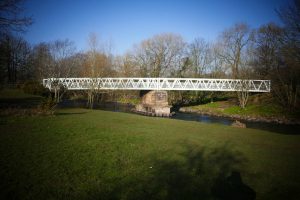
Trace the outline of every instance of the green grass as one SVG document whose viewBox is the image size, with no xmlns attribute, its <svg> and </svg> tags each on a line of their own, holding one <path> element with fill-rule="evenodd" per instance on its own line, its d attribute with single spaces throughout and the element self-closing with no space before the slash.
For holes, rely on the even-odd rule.
<svg viewBox="0 0 300 200">
<path fill-rule="evenodd" d="M 120 103 L 128 104 L 135 105 L 139 104 L 141 101 L 140 99 L 134 98 L 119 98 L 118 101 Z"/>
<path fill-rule="evenodd" d="M 218 101 L 220 102 L 215 102 L 194 106 L 190 106 L 189 108 L 193 110 L 198 111 L 214 113 L 221 114 L 229 116 L 232 115 L 249 116 L 258 117 L 256 116 L 265 117 L 281 117 L 285 116 L 288 117 L 297 118 L 296 114 L 295 116 L 294 116 L 286 111 L 284 111 L 282 107 L 271 102 L 267 102 L 257 103 L 249 102 L 247 106 L 243 109 L 239 106 L 232 102 L 226 101 Z"/>
<path fill-rule="evenodd" d="M 220 104 L 219 102 L 209 102 L 211 103 L 203 104 L 202 107 L 205 108 L 217 108 L 221 105 Z"/>
<path fill-rule="evenodd" d="M 280 107 L 272 105 L 250 105 L 243 109 L 238 106 L 234 106 L 227 108 L 224 109 L 224 113 L 229 114 L 249 115 L 255 116 L 259 115 L 260 116 L 266 116 L 264 117 L 273 116 L 278 116 L 282 115 L 282 110 Z"/>
<path fill-rule="evenodd" d="M 229 175 L 232 170 L 240 172 L 244 183 L 256 191 L 257 199 L 300 199 L 300 163 L 299 159 L 300 153 L 300 135 L 284 135 L 252 129 L 242 129 L 219 125 L 140 116 L 131 114 L 81 109 L 62 109 L 54 116 L 14 117 L 0 117 L 0 157 L 1 197 L 8 199 L 213 199 L 212 189 L 219 179 L 223 179 Z"/>
</svg>

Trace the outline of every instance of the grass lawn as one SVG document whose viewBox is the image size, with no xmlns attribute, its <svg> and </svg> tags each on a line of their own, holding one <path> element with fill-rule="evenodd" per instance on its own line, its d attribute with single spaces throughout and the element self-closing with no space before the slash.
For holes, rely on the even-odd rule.
<svg viewBox="0 0 300 200">
<path fill-rule="evenodd" d="M 232 105 L 227 102 L 212 102 L 214 103 L 209 103 L 201 105 L 193 106 L 190 107 L 196 110 L 210 111 L 213 112 L 226 114 L 228 115 L 237 114 L 242 116 L 246 115 L 253 116 L 262 116 L 266 117 L 277 116 L 281 116 L 284 114 L 281 107 L 271 104 L 267 104 L 259 105 L 251 104 L 249 105 L 244 109 L 237 105 Z"/>
<path fill-rule="evenodd" d="M 0 188 L 1 199 L 149 199 L 214 199 L 215 189 L 220 181 L 226 179 L 233 170 L 239 172 L 244 183 L 255 191 L 257 199 L 300 199 L 300 135 L 286 135 L 251 129 L 243 129 L 220 125 L 140 116 L 131 114 L 81 109 L 62 109 L 54 116 L 8 117 L 0 117 L 0 175 L 1 179 Z"/>
<path fill-rule="evenodd" d="M 199 105 L 186 107 L 190 110 L 197 112 L 213 113 L 225 116 L 239 115 L 239 116 L 244 117 L 248 116 L 251 117 L 258 117 L 273 118 L 271 117 L 279 118 L 300 119 L 300 112 L 296 110 L 296 111 L 291 112 L 287 110 L 275 103 L 268 94 L 264 95 L 258 95 L 250 96 L 248 103 L 245 109 L 243 109 L 239 106 L 237 102 L 233 101 L 218 101 Z"/>
</svg>

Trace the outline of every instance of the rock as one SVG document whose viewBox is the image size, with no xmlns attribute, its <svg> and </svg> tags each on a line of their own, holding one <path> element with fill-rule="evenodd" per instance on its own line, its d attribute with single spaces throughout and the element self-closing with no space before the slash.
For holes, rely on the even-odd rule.
<svg viewBox="0 0 300 200">
<path fill-rule="evenodd" d="M 232 124 L 231 126 L 241 128 L 246 128 L 246 124 L 243 123 L 237 120 L 235 120 Z"/>
<path fill-rule="evenodd" d="M 182 107 L 180 107 L 179 110 L 181 112 L 186 112 L 186 108 Z"/>
<path fill-rule="evenodd" d="M 142 103 L 137 105 L 136 106 L 135 108 L 137 112 L 141 112 L 146 114 L 144 115 L 161 117 L 169 116 L 170 114 L 171 105 L 170 107 L 168 104 L 168 99 L 167 92 L 165 91 L 150 91 L 143 95 L 142 99 Z"/>
</svg>

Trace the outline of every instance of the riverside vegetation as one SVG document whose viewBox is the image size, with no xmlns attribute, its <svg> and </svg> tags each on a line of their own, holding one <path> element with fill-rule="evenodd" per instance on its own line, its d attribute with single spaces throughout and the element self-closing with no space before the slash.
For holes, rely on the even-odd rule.
<svg viewBox="0 0 300 200">
<path fill-rule="evenodd" d="M 220 117 L 227 117 L 240 120 L 252 121 L 263 122 L 272 122 L 284 124 L 300 124 L 300 114 L 297 110 L 293 112 L 288 111 L 281 106 L 277 104 L 272 98 L 271 94 L 255 94 L 257 95 L 250 96 L 248 104 L 244 109 L 239 106 L 235 99 L 231 97 L 220 100 L 221 101 L 209 102 L 203 104 L 191 106 L 183 106 L 178 110 L 182 112 L 203 114 L 208 115 Z"/>
</svg>

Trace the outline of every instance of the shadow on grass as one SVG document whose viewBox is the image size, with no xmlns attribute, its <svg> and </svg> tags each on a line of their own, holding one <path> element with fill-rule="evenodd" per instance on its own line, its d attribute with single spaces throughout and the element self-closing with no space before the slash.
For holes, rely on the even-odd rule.
<svg viewBox="0 0 300 200">
<path fill-rule="evenodd" d="M 170 199 L 209 199 L 232 200 L 239 199 L 248 200 L 255 199 L 256 195 L 255 191 L 244 183 L 243 183 L 239 167 L 246 161 L 240 153 L 232 151 L 227 145 L 211 150 L 187 145 L 184 153 L 180 154 L 177 159 L 168 158 L 164 159 L 156 159 L 157 155 L 150 158 L 152 165 L 142 173 L 134 177 L 123 177 L 118 180 L 108 189 L 95 188 L 89 193 L 92 199 Z"/>
</svg>

